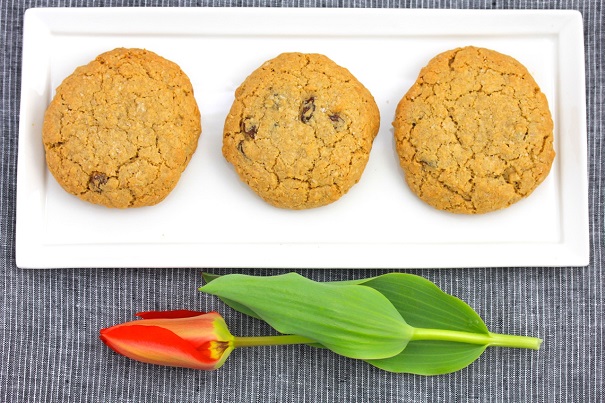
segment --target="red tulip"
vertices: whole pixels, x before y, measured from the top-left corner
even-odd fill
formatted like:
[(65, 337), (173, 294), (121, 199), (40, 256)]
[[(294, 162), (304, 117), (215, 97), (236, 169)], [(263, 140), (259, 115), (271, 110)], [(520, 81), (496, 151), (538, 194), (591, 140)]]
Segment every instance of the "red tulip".
[(108, 346), (116, 352), (133, 359), (147, 363), (207, 370), (219, 368), (224, 362), (234, 348), (234, 338), (230, 333), (224, 320), (217, 312), (208, 313), (180, 310), (163, 312), (145, 312), (137, 314), (141, 319), (106, 328), (100, 331), (100, 338)]

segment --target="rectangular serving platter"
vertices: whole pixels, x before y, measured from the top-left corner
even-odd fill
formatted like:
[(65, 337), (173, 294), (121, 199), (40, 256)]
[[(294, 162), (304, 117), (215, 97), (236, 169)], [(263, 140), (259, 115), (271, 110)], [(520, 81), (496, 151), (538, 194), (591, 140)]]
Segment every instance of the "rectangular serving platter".
[[(584, 52), (582, 19), (578, 11), (522, 11), (379, 9), (221, 8), (59, 8), (26, 10), (24, 21), (23, 61), (17, 183), (16, 262), (23, 268), (116, 267), (400, 268), (582, 266), (589, 264), (588, 194)], [(395, 152), (391, 125), (397, 103), (414, 82), (420, 70), (436, 53), (466, 45), (485, 47), (513, 56), (526, 66), (548, 98), (555, 125), (555, 147), (557, 154), (550, 174), (531, 196), (504, 210), (481, 215), (458, 215), (436, 210), (422, 203), (406, 186)], [(41, 133), (44, 112), (60, 82), (78, 66), (88, 63), (98, 54), (117, 47), (143, 47), (179, 64), (191, 79), (202, 116), (203, 132), (196, 152), (174, 191), (160, 205), (119, 211), (86, 203), (63, 191), (46, 168)], [(238, 85), (261, 63), (286, 51), (321, 53), (348, 69), (372, 92), (381, 111), (381, 126), (361, 181), (337, 202), (324, 207), (300, 211), (279, 210), (265, 203), (241, 182), (221, 153), (223, 124)]]

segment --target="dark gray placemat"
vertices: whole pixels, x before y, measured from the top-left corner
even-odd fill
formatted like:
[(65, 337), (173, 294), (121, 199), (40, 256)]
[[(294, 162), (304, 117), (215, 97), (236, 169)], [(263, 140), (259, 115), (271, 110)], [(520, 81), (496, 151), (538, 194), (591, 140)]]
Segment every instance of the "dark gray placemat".
[[(0, 234), (1, 243), (0, 324), (0, 401), (5, 402), (151, 402), (155, 401), (254, 402), (431, 402), (435, 401), (514, 402), (596, 402), (604, 400), (603, 310), (603, 163), (603, 13), (601, 0), (579, 1), (334, 1), (21, 1), (1, 1), (1, 83)], [(484, 318), (491, 331), (541, 336), (545, 342), (539, 352), (491, 348), (472, 366), (450, 375), (427, 377), (386, 373), (361, 362), (339, 357), (327, 351), (298, 346), (236, 350), (221, 370), (208, 372), (152, 366), (131, 361), (112, 353), (98, 339), (98, 329), (133, 318), (134, 311), (185, 308), (201, 310), (221, 309), (235, 334), (260, 334), (269, 330), (260, 324), (224, 309), (220, 303), (195, 291), (202, 281), (198, 269), (119, 269), (23, 270), (15, 268), (15, 194), (23, 13), (29, 7), (58, 6), (255, 6), (496, 8), (570, 8), (582, 11), (585, 29), (590, 194), (591, 264), (585, 268), (500, 268), (410, 271), (436, 282), (442, 289), (465, 300)], [(381, 274), (379, 270), (300, 270), (302, 274), (318, 280), (347, 279)], [(222, 273), (278, 274), (284, 270), (217, 270)]]

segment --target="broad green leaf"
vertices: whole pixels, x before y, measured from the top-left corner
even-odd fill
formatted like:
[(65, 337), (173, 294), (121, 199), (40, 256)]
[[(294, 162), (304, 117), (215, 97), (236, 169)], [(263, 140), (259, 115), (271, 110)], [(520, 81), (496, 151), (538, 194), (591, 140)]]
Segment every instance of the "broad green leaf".
[(359, 281), (358, 284), (370, 287), (378, 291), (388, 298), (409, 325), (419, 328), (429, 328), (446, 329), (476, 333), (489, 334), (489, 331), (482, 319), (470, 306), (461, 300), (444, 292), (433, 283), (423, 277), (404, 273), (389, 273), (363, 281)]
[[(220, 297), (221, 301), (235, 310), (249, 316), (262, 320), (256, 313), (244, 305), (231, 300), (226, 298)], [(202, 273), (202, 277), (207, 284), (214, 280), (222, 276), (214, 274), (208, 273)]]
[[(410, 326), (428, 328), (437, 328), (488, 334), (489, 332), (482, 319), (473, 309), (460, 299), (445, 293), (433, 283), (420, 276), (403, 273), (391, 273), (372, 278), (331, 282), (327, 284), (342, 285), (365, 285), (378, 291), (388, 298)], [(228, 299), (221, 298), (222, 301), (234, 309), (250, 316), (258, 318), (255, 313), (244, 306)], [(207, 283), (221, 276), (204, 272), (203, 277)]]
[(352, 358), (367, 359), (387, 358), (399, 354), (406, 346), (412, 334), (412, 329), (385, 296), (372, 288), (353, 285), (315, 282), (295, 273), (289, 273), (284, 275), (265, 277), (248, 276), (236, 274), (218, 277), (199, 290), (242, 305), (281, 333), (303, 336), (314, 340), (338, 354)]
[[(390, 300), (408, 324), (416, 328), (445, 329), (489, 335), (489, 331), (480, 316), (469, 305), (457, 298), (445, 293), (433, 283), (419, 276), (403, 273), (390, 273), (356, 283), (376, 289)], [(438, 341), (412, 340), (403, 352), (396, 356), (380, 360), (366, 360), (371, 364), (388, 371), (430, 375), (441, 374), (459, 370), (474, 362), (488, 346), (447, 341)]]
[(433, 375), (444, 374), (457, 371), (467, 366), (476, 360), (484, 351), (488, 345), (479, 345), (441, 341), (428, 341), (416, 340), (409, 343), (404, 351), (398, 355), (386, 359), (370, 360), (365, 361), (381, 369), (392, 372), (411, 373), (421, 375)]

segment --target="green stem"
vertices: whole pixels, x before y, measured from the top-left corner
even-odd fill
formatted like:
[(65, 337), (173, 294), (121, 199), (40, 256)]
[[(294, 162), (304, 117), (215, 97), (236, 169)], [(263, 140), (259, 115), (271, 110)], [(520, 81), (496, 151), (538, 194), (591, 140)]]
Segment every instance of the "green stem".
[(309, 344), (316, 343), (316, 341), (305, 337), (294, 335), (280, 335), (276, 336), (247, 337), (235, 337), (234, 342), (234, 347), (243, 347), (266, 346), (279, 345), (302, 344)]
[(534, 349), (538, 350), (543, 340), (534, 337), (500, 334), (494, 333), (482, 334), (440, 329), (433, 329), (415, 328), (411, 340), (433, 340), (450, 341), (463, 343), (493, 346)]
[[(531, 349), (538, 350), (543, 340), (534, 337), (500, 334), (494, 333), (482, 334), (458, 331), (438, 329), (414, 328), (411, 340), (427, 340), (450, 341), (454, 342), (481, 345)], [(235, 337), (234, 342), (234, 347), (246, 347), (299, 344), (312, 344), (317, 343), (315, 340), (296, 335), (277, 335), (275, 336), (245, 337)]]

